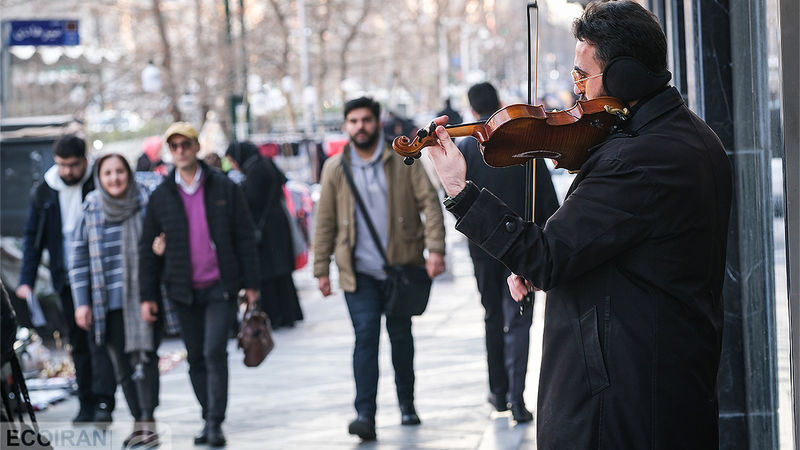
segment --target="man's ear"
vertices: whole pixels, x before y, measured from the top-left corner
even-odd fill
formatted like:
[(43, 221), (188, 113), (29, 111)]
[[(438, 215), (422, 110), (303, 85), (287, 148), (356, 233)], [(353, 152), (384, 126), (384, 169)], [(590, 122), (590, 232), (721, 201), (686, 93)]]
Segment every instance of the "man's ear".
[(625, 102), (642, 98), (667, 84), (673, 75), (667, 70), (658, 73), (653, 72), (637, 59), (629, 56), (623, 56), (612, 59), (606, 66), (603, 72), (603, 87), (606, 94)]

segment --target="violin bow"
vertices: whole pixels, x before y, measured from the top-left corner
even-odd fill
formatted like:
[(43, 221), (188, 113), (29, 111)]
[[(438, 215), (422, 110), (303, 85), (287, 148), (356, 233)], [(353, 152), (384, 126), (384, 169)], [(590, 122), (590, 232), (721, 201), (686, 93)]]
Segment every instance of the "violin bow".
[[(539, 16), (538, 1), (535, 0), (528, 3), (527, 7), (528, 59), (528, 81), (527, 85), (528, 91), (528, 104), (532, 106), (534, 99), (538, 98), (538, 70), (539, 48)], [(525, 162), (526, 179), (525, 202), (525, 218), (526, 222), (534, 222), (535, 218), (536, 166), (537, 162), (536, 158), (531, 158)], [(535, 59), (534, 82), (531, 84), (531, 69), (532, 65), (531, 58), (531, 9), (536, 9), (536, 20)], [(530, 290), (523, 301), (519, 303), (519, 312), (522, 317), (526, 304), (532, 304), (534, 292)]]

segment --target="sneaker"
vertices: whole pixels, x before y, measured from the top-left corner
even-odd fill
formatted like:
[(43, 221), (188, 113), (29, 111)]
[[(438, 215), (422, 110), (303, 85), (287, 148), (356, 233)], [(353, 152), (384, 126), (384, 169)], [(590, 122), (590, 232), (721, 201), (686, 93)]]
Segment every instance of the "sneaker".
[(136, 421), (134, 424), (134, 429), (132, 433), (126, 437), (123, 443), (123, 448), (134, 448), (141, 447), (154, 448), (160, 445), (159, 437), (156, 431), (156, 426), (154, 421)]

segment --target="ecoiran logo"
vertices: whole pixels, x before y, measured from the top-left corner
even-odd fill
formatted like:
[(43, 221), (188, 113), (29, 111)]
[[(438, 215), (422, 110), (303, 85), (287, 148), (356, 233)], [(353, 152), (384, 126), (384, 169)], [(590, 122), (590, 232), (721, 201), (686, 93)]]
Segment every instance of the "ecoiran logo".
[[(116, 450), (123, 447), (124, 442), (129, 435), (131, 429), (126, 426), (103, 428), (88, 424), (84, 426), (76, 426), (68, 422), (48, 423), (39, 422), (36, 429), (29, 424), (7, 423), (0, 423), (0, 430), (1, 436), (0, 449), (62, 449), (66, 450), (77, 449), (112, 449)], [(160, 423), (157, 440), (147, 444), (162, 445), (170, 441), (171, 433)]]

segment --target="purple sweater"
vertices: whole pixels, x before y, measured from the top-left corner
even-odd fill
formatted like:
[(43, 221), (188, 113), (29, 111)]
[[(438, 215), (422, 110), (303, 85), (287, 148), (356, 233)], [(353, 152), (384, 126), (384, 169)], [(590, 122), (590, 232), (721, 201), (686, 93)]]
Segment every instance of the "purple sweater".
[(210, 236), (205, 209), (202, 184), (193, 194), (187, 194), (182, 188), (178, 189), (182, 199), (187, 218), (190, 249), (190, 258), (192, 270), (192, 286), (195, 290), (211, 286), (221, 278), (214, 244)]

